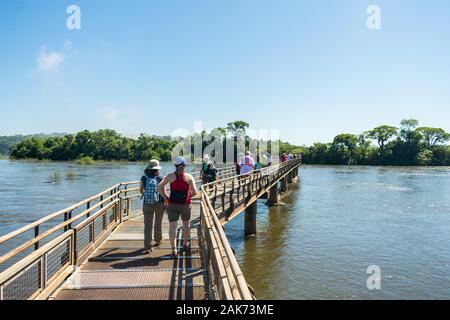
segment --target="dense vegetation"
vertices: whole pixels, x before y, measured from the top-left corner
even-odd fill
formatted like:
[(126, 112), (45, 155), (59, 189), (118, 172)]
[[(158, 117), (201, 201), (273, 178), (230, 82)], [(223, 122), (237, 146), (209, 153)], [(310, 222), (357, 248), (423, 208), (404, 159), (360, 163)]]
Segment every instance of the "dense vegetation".
[[(419, 127), (419, 121), (412, 119), (401, 121), (400, 128), (385, 125), (379, 126), (369, 131), (358, 135), (350, 134), (338, 134), (331, 143), (316, 143), (312, 146), (302, 148), (303, 158), (305, 163), (317, 164), (344, 164), (367, 165), (404, 165), (408, 166), (415, 165), (434, 165), (438, 166), (443, 165), (450, 166), (450, 146), (445, 144), (450, 138), (450, 134), (446, 133), (443, 129), (427, 127)], [(372, 142), (376, 142), (375, 146)]]
[(10, 148), (19, 143), (27, 139), (34, 137), (38, 137), (42, 138), (54, 136), (62, 136), (65, 134), (52, 133), (54, 134), (46, 134), (26, 135), (22, 135), (4, 136), (0, 136), (0, 155), (8, 155)]
[(171, 150), (174, 146), (176, 142), (167, 137), (148, 136), (143, 134), (136, 139), (125, 137), (113, 130), (101, 130), (94, 132), (85, 130), (74, 135), (68, 134), (61, 137), (50, 137), (46, 138), (34, 137), (24, 140), (10, 149), (10, 157), (16, 159), (35, 159), (66, 160), (89, 159), (110, 161), (113, 160), (127, 160), (131, 161), (146, 160), (153, 158), (157, 158), (164, 161), (170, 160), (171, 154)]
[[(352, 134), (338, 134), (331, 143), (315, 143), (312, 147), (297, 146), (284, 142), (280, 142), (280, 152), (302, 153), (304, 162), (309, 164), (382, 165), (450, 165), (450, 146), (444, 144), (450, 140), (450, 135), (440, 128), (420, 127), (417, 120), (402, 120), (400, 128), (383, 125), (358, 135)], [(9, 153), (11, 158), (25, 159), (77, 160), (81, 163), (88, 163), (90, 159), (107, 161), (114, 160), (145, 161), (154, 158), (164, 161), (170, 161), (172, 148), (179, 142), (168, 137), (149, 136), (142, 134), (136, 139), (125, 137), (112, 130), (100, 130), (95, 132), (85, 131), (80, 132), (75, 135), (68, 134), (63, 136), (39, 137), (29, 137), (13, 146)], [(243, 121), (230, 122), (226, 128), (216, 128), (210, 133), (202, 132), (204, 148), (219, 136), (223, 139), (227, 136), (233, 138), (237, 141), (237, 136), (244, 135), (250, 124)]]

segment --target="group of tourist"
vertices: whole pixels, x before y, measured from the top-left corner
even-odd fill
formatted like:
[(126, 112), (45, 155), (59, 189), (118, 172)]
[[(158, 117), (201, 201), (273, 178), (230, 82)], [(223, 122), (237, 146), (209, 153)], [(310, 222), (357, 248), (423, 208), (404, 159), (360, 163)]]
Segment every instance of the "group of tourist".
[[(195, 180), (193, 176), (185, 172), (187, 162), (185, 158), (180, 156), (175, 159), (175, 171), (163, 177), (160, 174), (161, 167), (158, 160), (151, 160), (145, 170), (140, 183), (140, 190), (143, 200), (144, 230), (144, 253), (147, 254), (153, 251), (153, 248), (160, 246), (163, 239), (162, 234), (162, 222), (164, 214), (167, 211), (169, 223), (169, 236), (170, 244), (172, 249), (171, 256), (176, 257), (178, 253), (176, 239), (176, 231), (178, 222), (181, 216), (183, 228), (183, 245), (181, 252), (190, 250), (190, 229), (191, 207), (191, 199), (196, 196), (198, 192), (196, 187)], [(207, 154), (203, 160), (200, 176), (204, 184), (216, 181), (218, 171)], [(170, 195), (167, 196), (166, 187), (169, 183)], [(154, 242), (152, 241), (154, 233)]]
[[(140, 190), (143, 200), (144, 230), (144, 253), (150, 253), (154, 247), (160, 246), (162, 241), (162, 222), (164, 214), (167, 211), (169, 223), (169, 238), (172, 250), (171, 254), (174, 258), (178, 253), (176, 239), (176, 232), (178, 221), (181, 217), (183, 225), (183, 244), (182, 251), (190, 251), (190, 228), (191, 206), (191, 199), (196, 196), (198, 192), (195, 184), (195, 180), (193, 176), (185, 172), (186, 162), (185, 157), (177, 157), (175, 161), (175, 171), (167, 175), (163, 178), (160, 174), (161, 166), (157, 160), (151, 160), (144, 173), (141, 179)], [(170, 187), (170, 195), (167, 195), (166, 188), (167, 183)], [(154, 243), (151, 242), (154, 229)]]
[[(162, 222), (165, 211), (167, 212), (169, 223), (169, 239), (172, 250), (171, 255), (175, 258), (179, 252), (176, 241), (176, 231), (178, 222), (181, 216), (182, 224), (183, 245), (181, 252), (190, 250), (190, 229), (191, 207), (191, 199), (196, 196), (198, 192), (196, 187), (195, 180), (193, 176), (185, 172), (187, 162), (185, 158), (180, 156), (175, 159), (175, 171), (163, 177), (160, 174), (161, 167), (158, 160), (151, 160), (145, 170), (140, 183), (140, 190), (143, 200), (144, 230), (144, 253), (149, 254), (156, 247), (160, 246), (163, 239), (162, 234)], [(236, 175), (245, 175), (250, 174), (254, 171), (263, 168), (258, 155), (255, 162), (250, 151), (247, 151), (236, 164)], [(218, 171), (208, 155), (204, 154), (200, 176), (203, 184), (207, 184), (216, 181), (218, 175)], [(280, 162), (284, 162), (297, 158), (301, 159), (302, 154), (283, 153), (280, 157)], [(274, 162), (271, 153), (266, 153), (264, 156), (267, 162), (267, 166), (271, 166)], [(169, 196), (166, 191), (167, 184), (170, 188)], [(154, 243), (152, 240), (154, 233)]]

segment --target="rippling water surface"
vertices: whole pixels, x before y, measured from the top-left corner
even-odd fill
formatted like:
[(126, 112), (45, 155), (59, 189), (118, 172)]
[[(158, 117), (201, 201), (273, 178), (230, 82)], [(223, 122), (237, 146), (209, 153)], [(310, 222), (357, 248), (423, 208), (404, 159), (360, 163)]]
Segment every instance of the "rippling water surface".
[[(235, 249), (244, 274), (260, 299), (361, 299), (450, 298), (450, 168), (400, 168), (305, 166), (300, 169), (301, 181), (284, 200), (285, 206), (267, 208), (261, 200), (258, 206), (258, 234), (243, 241), (243, 216), (227, 224), (227, 233)], [(381, 268), (381, 290), (368, 290), (367, 285), (367, 267), (375, 264)]]
[[(300, 169), (301, 182), (294, 186), (291, 194), (283, 199), (284, 206), (267, 208), (262, 199), (258, 204), (258, 232), (256, 236), (245, 239), (243, 235), (244, 220), (242, 214), (226, 226), (226, 232), (236, 252), (239, 262), (248, 281), (256, 291), (257, 299), (361, 299), (450, 298), (450, 168), (395, 168), (361, 167), (305, 166)], [(0, 236), (52, 212), (79, 201), (121, 181), (138, 180), (145, 164), (101, 164), (90, 166), (82, 166), (72, 163), (49, 163), (0, 160)], [(381, 290), (367, 290), (367, 268), (372, 264), (381, 268)], [(51, 175), (59, 171), (60, 181), (52, 181)], [(172, 169), (171, 164), (163, 164), (163, 174)], [(4, 245), (1, 251), (8, 249)]]

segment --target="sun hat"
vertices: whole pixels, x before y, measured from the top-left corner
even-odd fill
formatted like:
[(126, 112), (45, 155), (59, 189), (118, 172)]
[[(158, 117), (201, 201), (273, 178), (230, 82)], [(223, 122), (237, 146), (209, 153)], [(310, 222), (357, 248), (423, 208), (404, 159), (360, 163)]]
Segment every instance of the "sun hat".
[(205, 159), (203, 160), (209, 160), (210, 158), (208, 154), (205, 154), (203, 158)]
[(151, 159), (153, 160), (150, 160), (149, 164), (147, 165), (146, 170), (159, 170), (163, 168), (160, 165), (159, 161), (155, 159)]
[(187, 163), (185, 158), (181, 156), (178, 156), (175, 160), (175, 166), (179, 166), (181, 165), (185, 166), (186, 164)]

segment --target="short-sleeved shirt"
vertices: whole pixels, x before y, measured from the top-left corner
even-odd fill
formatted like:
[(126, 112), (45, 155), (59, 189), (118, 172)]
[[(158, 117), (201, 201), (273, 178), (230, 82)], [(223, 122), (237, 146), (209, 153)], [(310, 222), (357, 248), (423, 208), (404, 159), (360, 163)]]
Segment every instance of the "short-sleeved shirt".
[(245, 156), (241, 161), (240, 175), (241, 174), (245, 174), (250, 172), (254, 170), (254, 163), (255, 165), (254, 159), (250, 156)]

